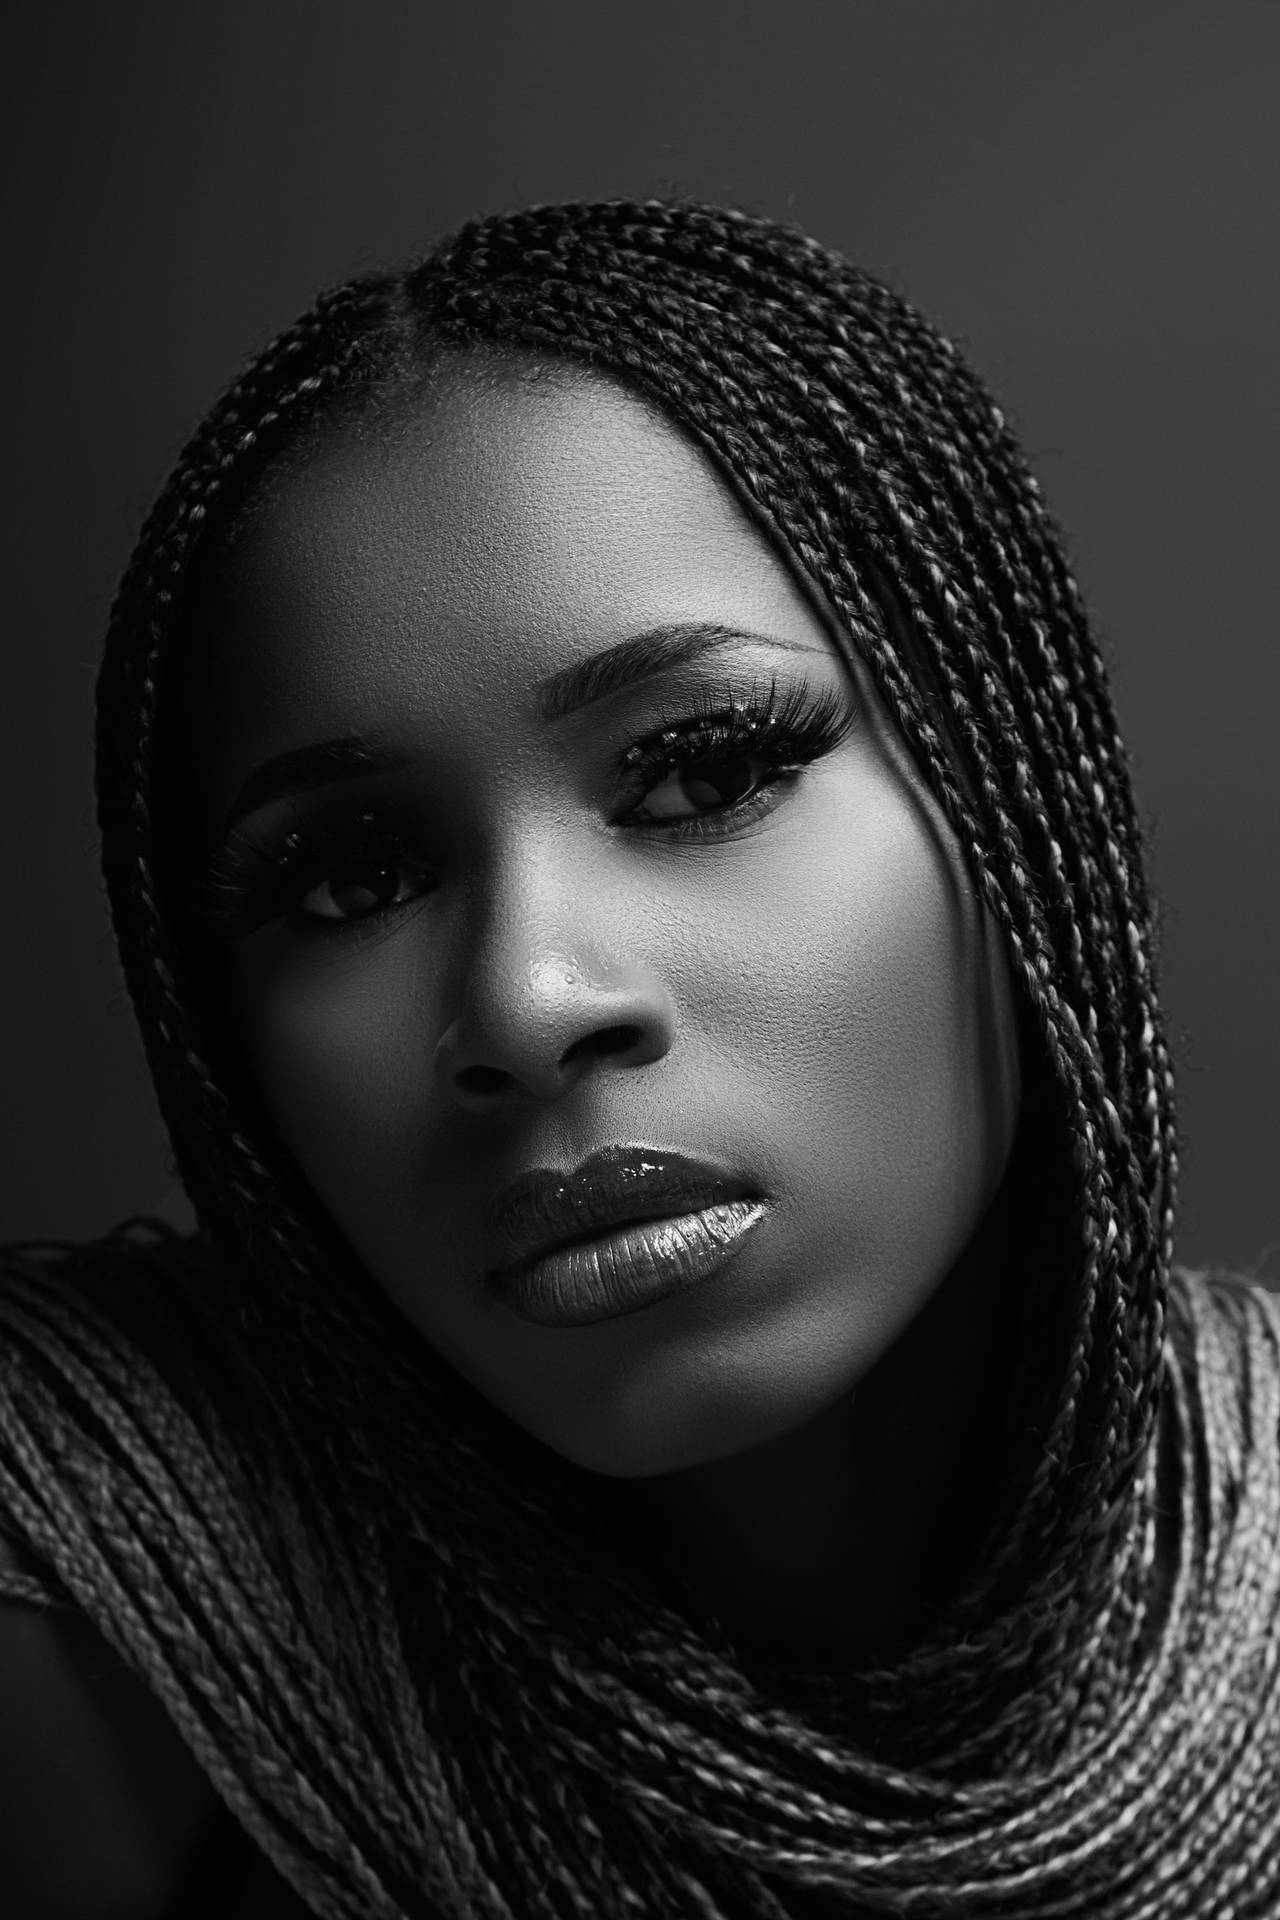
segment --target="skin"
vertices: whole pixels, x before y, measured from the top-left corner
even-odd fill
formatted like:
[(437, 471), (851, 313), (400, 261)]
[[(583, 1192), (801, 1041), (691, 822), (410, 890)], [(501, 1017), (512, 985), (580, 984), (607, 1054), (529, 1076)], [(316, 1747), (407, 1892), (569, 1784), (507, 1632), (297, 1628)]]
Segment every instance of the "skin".
[[(647, 1552), (699, 1582), (746, 1648), (781, 1658), (840, 1648), (939, 1601), (959, 1575), (984, 1513), (994, 1413), (1009, 1363), (1011, 1241), (1005, 1177), (1018, 1126), (1023, 1083), (1012, 984), (998, 931), (973, 894), (955, 841), (831, 614), (704, 454), (677, 428), (603, 374), (457, 355), (377, 433), (345, 430), (272, 486), (236, 537), (211, 597), (199, 810), (212, 833), (251, 768), (282, 751), (357, 730), (390, 732), (409, 764), (343, 783), (352, 810), (393, 797), (418, 821), (437, 886), (366, 937), (327, 939), (268, 924), (235, 943), (232, 968), (247, 1043), (279, 1131), (372, 1277), (417, 1332), (510, 1419), (581, 1468), (615, 1481), (618, 1506)], [(645, 1143), (727, 1163), (764, 1193), (769, 1212), (729, 1267), (697, 1289), (629, 1315), (570, 1330), (529, 1325), (486, 1294), (485, 1202), (525, 1168), (569, 1166), (608, 1142)], [(757, 820), (695, 842), (623, 824), (615, 774), (624, 749), (695, 702), (772, 676), (841, 690), (858, 714), (852, 733)], [(543, 677), (637, 632), (708, 620), (765, 638), (724, 648), (548, 725), (535, 714), (532, 690)], [(256, 817), (254, 829), (302, 822), (306, 808), (287, 801)], [(697, 811), (668, 776), (663, 801)]]

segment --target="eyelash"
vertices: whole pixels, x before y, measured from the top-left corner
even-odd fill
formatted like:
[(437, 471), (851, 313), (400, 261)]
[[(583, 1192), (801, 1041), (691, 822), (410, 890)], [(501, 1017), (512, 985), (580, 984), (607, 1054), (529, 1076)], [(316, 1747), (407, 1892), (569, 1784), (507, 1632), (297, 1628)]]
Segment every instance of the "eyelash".
[[(847, 737), (857, 718), (836, 688), (815, 695), (806, 680), (779, 694), (776, 681), (743, 697), (706, 695), (679, 718), (660, 717), (660, 725), (622, 754), (622, 773), (643, 796), (673, 772), (686, 771), (701, 762), (738, 758), (760, 761), (765, 769), (746, 798), (718, 807), (713, 814), (646, 821), (628, 813), (619, 822), (683, 841), (719, 838), (774, 809), (777, 789), (794, 784), (805, 768), (834, 750)], [(420, 874), (422, 865), (404, 820), (372, 808), (334, 822), (322, 822), (263, 841), (234, 831), (225, 846), (216, 850), (195, 885), (191, 907), (196, 921), (215, 937), (234, 938), (278, 918), (297, 930), (334, 938), (368, 930), (422, 899), (422, 895), (344, 918), (303, 912), (297, 902), (322, 881), (375, 867)]]

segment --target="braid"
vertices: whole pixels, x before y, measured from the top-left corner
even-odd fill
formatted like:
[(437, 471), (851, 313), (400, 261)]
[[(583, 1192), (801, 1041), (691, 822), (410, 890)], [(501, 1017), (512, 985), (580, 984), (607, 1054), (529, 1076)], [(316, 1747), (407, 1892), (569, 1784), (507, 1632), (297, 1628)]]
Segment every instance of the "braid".
[[(591, 273), (561, 233), (542, 245), (535, 211), (518, 237), (480, 228), (459, 243), (463, 258), (428, 262), (421, 279), (439, 275), (445, 316), (457, 315), (468, 330), (605, 358), (637, 379), (713, 450), (847, 617), (892, 714), (923, 766), (968, 858), (980, 895), (1003, 925), (1071, 1106), (1077, 1151), (1087, 1168), (1084, 1227), (1088, 1252), (1073, 1374), (1025, 1522), (1046, 1516), (1045, 1554), (1060, 1557), (1073, 1526), (1093, 1536), (1099, 1578), (1106, 1578), (1116, 1543), (1100, 1538), (1087, 1510), (1129, 1480), (1149, 1437), (1154, 1400), (1129, 1369), (1133, 1353), (1152, 1375), (1161, 1343), (1159, 1252), (1153, 1247), (1144, 1171), (1136, 1166), (1116, 1097), (1137, 1129), (1136, 1092), (1123, 1038), (1127, 1021), (1157, 1058), (1140, 1087), (1149, 1117), (1172, 1100), (1167, 1057), (1160, 1054), (1154, 983), (1143, 975), (1145, 903), (1134, 900), (1128, 865), (1113, 841), (1107, 802), (1085, 740), (1073, 766), (1063, 735), (1082, 732), (1077, 708), (1061, 723), (1053, 624), (1082, 644), (1082, 622), (1065, 595), (1041, 617), (1038, 647), (1051, 672), (1035, 686), (1021, 668), (982, 564), (996, 548), (1004, 575), (1019, 583), (1013, 607), (1025, 624), (1037, 582), (990, 513), (980, 544), (971, 531), (992, 494), (1016, 503), (1027, 531), (1029, 487), (1013, 441), (991, 427), (991, 404), (916, 322), (850, 350), (848, 321), (865, 283), (837, 262), (821, 276), (827, 304), (815, 313), (815, 250), (760, 224), (712, 216), (696, 274), (688, 271), (689, 223), (668, 253), (659, 211), (651, 228), (621, 212), (621, 242), (643, 257), (643, 271), (600, 242)], [(942, 680), (981, 808), (975, 820), (912, 680), (857, 581), (854, 527), (909, 613), (915, 637)], [(1114, 1354), (1112, 1375), (1092, 1369), (1097, 1392), (1113, 1395), (1087, 1422), (1092, 1465), (1083, 1475), (1071, 1455), (1089, 1348)], [(1080, 879), (1072, 890), (1042, 794), (1074, 802)], [(742, 298), (742, 289), (779, 285), (778, 256), (804, 262), (804, 280), (788, 302)], [(732, 290), (717, 302), (715, 327), (690, 325), (693, 304), (706, 305), (706, 273), (722, 271)], [(998, 760), (1028, 735), (1012, 695), (1041, 717), (1036, 756), (1016, 748), (1012, 782)], [(1058, 922), (1051, 927), (1036, 874), (1046, 873)], [(1147, 1273), (1128, 1310), (1122, 1289), (1145, 1264)], [(799, 476), (792, 450), (799, 429), (808, 454)], [(1133, 952), (1122, 965), (1113, 929), (1127, 934)], [(1027, 838), (1047, 849), (1048, 861), (1030, 865)], [(1052, 535), (1042, 523), (1027, 544), (1043, 551)], [(1075, 1468), (1076, 1501), (1064, 1500), (1064, 1477)], [(786, 346), (771, 340), (772, 313), (779, 313)], [(610, 299), (614, 284), (633, 289), (625, 306)], [(1115, 1058), (1102, 1056), (1098, 1035), (1115, 1042)], [(882, 316), (888, 296), (878, 289), (870, 304)], [(1103, 872), (1113, 880), (1112, 901), (1103, 901)], [(843, 316), (832, 347), (831, 307)]]
[[(1194, 1306), (1171, 1288), (1178, 1138), (1140, 827), (1103, 661), (1054, 527), (1003, 417), (956, 352), (903, 299), (792, 228), (703, 205), (651, 201), (539, 207), (468, 224), (416, 266), (339, 286), (254, 361), (196, 432), (146, 523), (114, 606), (98, 686), (97, 789), (104, 869), (120, 950), (198, 1237), (149, 1245), (134, 1222), (95, 1252), (95, 1279), (62, 1257), (104, 1309), (87, 1338), (51, 1283), (52, 1257), (25, 1252), (6, 1324), (30, 1377), (6, 1438), (24, 1471), (0, 1467), (0, 1493), (82, 1605), (107, 1593), (123, 1651), (155, 1684), (242, 1821), (322, 1915), (476, 1915), (478, 1920), (786, 1920), (806, 1901), (855, 1896), (872, 1911), (986, 1915), (1039, 1914), (1198, 1915), (1210, 1865), (1187, 1857), (1190, 1808), (1158, 1791), (1187, 1728), (1180, 1664), (1247, 1657), (1194, 1645), (1193, 1574), (1244, 1568), (1234, 1535), (1217, 1541), (1184, 1474), (1179, 1575), (1158, 1657), (1150, 1662), (1157, 1419), (1183, 1435), (1213, 1417), (1240, 1462), (1247, 1442), (1225, 1423), (1228, 1333), (1248, 1351), (1264, 1430), (1280, 1322)], [(927, 1636), (838, 1681), (773, 1675), (760, 1687), (695, 1592), (640, 1565), (584, 1477), (516, 1431), (430, 1351), (412, 1350), (276, 1137), (185, 933), (163, 868), (165, 685), (192, 632), (191, 582), (255, 484), (336, 411), (407, 391), (440, 350), (480, 344), (583, 361), (626, 381), (701, 445), (838, 614), (840, 644), (860, 658), (956, 838), (977, 896), (1000, 929), (1044, 1080), (1043, 1125), (1069, 1174), (1026, 1265), (1022, 1373), (1007, 1418), (1010, 1494), (965, 1589)], [(212, 1414), (150, 1419), (186, 1296), (218, 1300), (243, 1417), (214, 1459)], [(106, 1478), (87, 1469), (57, 1494), (24, 1432), (53, 1435), (69, 1394), (83, 1410), (83, 1444), (128, 1465), (151, 1522), (146, 1542), (88, 1545), (113, 1519)], [(200, 1627), (171, 1644), (159, 1599), (176, 1568), (200, 1602)], [(1226, 1729), (1197, 1804), (1225, 1792)], [(1271, 1693), (1249, 1725), (1277, 1733)]]

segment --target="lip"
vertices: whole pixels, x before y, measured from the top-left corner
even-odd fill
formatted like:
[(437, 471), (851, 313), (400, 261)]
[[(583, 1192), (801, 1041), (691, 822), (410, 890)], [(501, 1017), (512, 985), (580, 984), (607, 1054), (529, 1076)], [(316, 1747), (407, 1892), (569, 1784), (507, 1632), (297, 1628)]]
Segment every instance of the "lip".
[(673, 1151), (634, 1145), (610, 1145), (591, 1154), (572, 1170), (534, 1169), (523, 1174), (497, 1195), (488, 1211), (488, 1226), (499, 1263), (486, 1274), (487, 1283), (501, 1287), (548, 1255), (570, 1245), (642, 1222), (698, 1213), (739, 1201), (762, 1198), (750, 1182), (721, 1165)]
[(489, 1285), (499, 1300), (523, 1319), (547, 1327), (579, 1327), (633, 1313), (693, 1287), (728, 1264), (768, 1211), (763, 1200), (741, 1199), (679, 1214), (630, 1223), (585, 1240), (577, 1240), (499, 1274)]

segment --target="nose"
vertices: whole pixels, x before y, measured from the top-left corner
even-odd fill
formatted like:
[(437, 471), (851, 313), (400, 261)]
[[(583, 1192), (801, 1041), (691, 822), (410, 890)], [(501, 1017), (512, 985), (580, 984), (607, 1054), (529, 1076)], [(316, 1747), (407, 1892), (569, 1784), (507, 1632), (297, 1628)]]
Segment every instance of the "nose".
[(640, 1067), (662, 1058), (672, 1045), (676, 1021), (673, 997), (659, 974), (633, 956), (605, 955), (598, 942), (589, 946), (580, 938), (555, 938), (544, 922), (536, 927), (526, 912), (522, 923), (509, 913), (504, 931), (491, 923), (490, 934), (471, 955), (460, 1010), (437, 1044), (433, 1065), (439, 1082), (458, 1106), (471, 1113), (485, 1113), (531, 1101), (557, 1099), (606, 1062), (615, 1069)]

